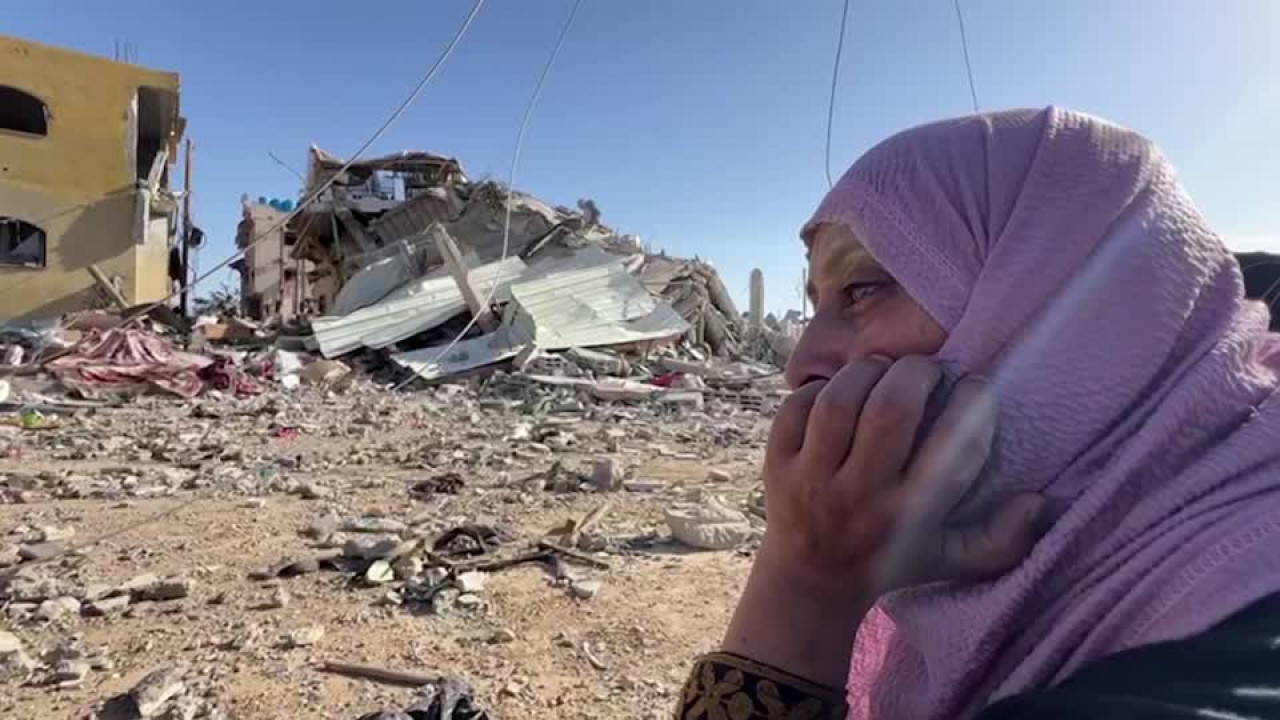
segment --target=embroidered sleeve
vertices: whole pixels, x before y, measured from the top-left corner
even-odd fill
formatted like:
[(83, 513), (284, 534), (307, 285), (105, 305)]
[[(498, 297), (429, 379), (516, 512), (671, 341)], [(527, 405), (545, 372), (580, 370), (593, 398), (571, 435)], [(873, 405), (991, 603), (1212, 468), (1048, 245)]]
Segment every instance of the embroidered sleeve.
[(843, 691), (825, 687), (778, 669), (730, 653), (712, 653), (698, 659), (690, 672), (675, 715), (676, 720), (844, 720), (847, 712)]

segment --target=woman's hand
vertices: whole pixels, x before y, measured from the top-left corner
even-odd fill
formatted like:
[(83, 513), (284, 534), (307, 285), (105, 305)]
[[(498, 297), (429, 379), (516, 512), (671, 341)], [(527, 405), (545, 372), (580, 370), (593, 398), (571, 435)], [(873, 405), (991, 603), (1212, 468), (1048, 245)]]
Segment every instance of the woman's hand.
[(938, 580), (973, 580), (1007, 571), (1021, 560), (1034, 544), (1042, 500), (1034, 494), (1008, 498), (980, 524), (955, 527), (946, 518), (977, 478), (987, 458), (994, 433), (995, 402), (984, 380), (964, 379), (953, 390), (941, 414), (924, 439), (917, 436), (930, 396), (941, 377), (936, 363), (920, 356), (893, 361), (873, 358), (849, 364), (828, 381), (808, 383), (789, 397), (775, 419), (765, 464), (767, 530), (725, 640), (725, 649), (834, 687), (842, 686), (856, 629), (876, 598), (886, 590)]
[(957, 527), (947, 524), (947, 516), (971, 487), (987, 460), (995, 429), (995, 401), (985, 381), (972, 378), (957, 383), (936, 423), (922, 440), (917, 433), (931, 395), (942, 375), (937, 364), (923, 357), (906, 357), (894, 363), (874, 358), (848, 364), (829, 381), (809, 383), (786, 400), (775, 419), (765, 464), (767, 531), (761, 552), (774, 567), (787, 568), (788, 580), (875, 597), (887, 590), (939, 580), (970, 581), (1001, 573), (1016, 565), (1031, 548), (1043, 500), (1032, 493), (1008, 498), (980, 524)]

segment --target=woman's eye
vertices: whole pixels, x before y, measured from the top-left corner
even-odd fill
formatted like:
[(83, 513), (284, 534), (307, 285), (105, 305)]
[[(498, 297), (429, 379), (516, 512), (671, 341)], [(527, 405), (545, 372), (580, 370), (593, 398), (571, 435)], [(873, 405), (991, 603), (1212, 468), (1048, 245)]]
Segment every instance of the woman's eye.
[(856, 283), (848, 286), (845, 290), (847, 300), (851, 304), (855, 304), (870, 297), (883, 288), (886, 283)]

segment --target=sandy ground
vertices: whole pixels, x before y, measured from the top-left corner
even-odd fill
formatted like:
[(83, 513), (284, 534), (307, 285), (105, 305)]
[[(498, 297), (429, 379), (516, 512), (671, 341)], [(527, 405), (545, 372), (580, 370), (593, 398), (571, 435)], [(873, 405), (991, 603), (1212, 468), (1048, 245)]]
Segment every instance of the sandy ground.
[[(49, 622), (9, 612), (0, 616), (0, 627), (16, 635), (33, 658), (72, 640), (109, 661), (73, 688), (57, 689), (33, 680), (0, 684), (0, 718), (85, 718), (157, 667), (176, 666), (198, 678), (211, 707), (231, 718), (349, 718), (411, 703), (416, 691), (320, 672), (324, 661), (341, 661), (430, 674), (457, 675), (473, 684), (478, 702), (497, 718), (669, 718), (692, 657), (716, 646), (750, 565), (749, 549), (700, 552), (667, 540), (642, 549), (601, 552), (610, 569), (577, 568), (602, 586), (590, 600), (576, 597), (537, 564), (492, 573), (478, 608), (434, 614), (425, 607), (387, 604), (388, 587), (366, 587), (340, 572), (323, 570), (298, 577), (254, 581), (250, 573), (285, 558), (317, 552), (303, 530), (320, 516), (382, 515), (436, 531), (464, 522), (490, 523), (512, 533), (503, 551), (514, 552), (609, 499), (598, 533), (621, 536), (666, 532), (662, 512), (673, 503), (715, 494), (740, 505), (754, 488), (767, 418), (726, 407), (658, 414), (631, 405), (580, 409), (556, 446), (507, 439), (532, 424), (538, 438), (548, 418), (468, 392), (391, 395), (355, 388), (343, 392), (238, 401), (153, 400), (64, 420), (60, 428), (7, 434), (0, 441), (0, 481), (29, 490), (0, 507), (0, 546), (42, 526), (73, 527), (73, 544), (104, 540), (29, 570), (77, 587), (118, 584), (146, 572), (195, 580), (189, 597), (132, 607), (129, 614), (111, 617), (66, 616)], [(522, 479), (556, 462), (586, 466), (605, 454), (618, 459), (633, 479), (660, 482), (658, 492), (556, 492), (529, 489)], [(408, 488), (447, 469), (457, 471), (467, 482), (461, 494), (414, 498)], [(282, 638), (311, 626), (323, 626), (324, 636), (311, 647), (289, 647)], [(168, 471), (170, 484), (159, 497), (147, 497), (153, 479)], [(91, 497), (65, 497), (76, 483), (96, 483)], [(280, 586), (290, 598), (285, 608), (264, 609)], [(328, 497), (300, 498), (299, 484), (320, 486)], [(172, 488), (181, 467), (201, 480)], [(707, 480), (711, 468), (728, 471), (732, 480)], [(263, 461), (275, 461), (269, 479), (260, 478)], [(278, 431), (297, 424), (299, 437)]]

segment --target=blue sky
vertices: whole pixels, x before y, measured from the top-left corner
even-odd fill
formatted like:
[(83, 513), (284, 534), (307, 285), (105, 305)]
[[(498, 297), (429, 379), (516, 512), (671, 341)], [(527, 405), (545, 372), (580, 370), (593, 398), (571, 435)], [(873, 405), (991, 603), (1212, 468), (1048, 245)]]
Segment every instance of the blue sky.
[[(589, 196), (597, 201), (607, 222), (673, 254), (710, 259), (741, 298), (752, 266), (765, 268), (769, 308), (797, 307), (802, 255), (794, 234), (826, 189), (823, 167), (826, 106), (841, 0), (587, 0), (546, 87), (526, 141), (516, 186), (564, 205)], [(6, 14), (4, 32), (108, 56), (119, 39), (134, 43), (140, 63), (182, 73), (183, 108), (196, 149), (196, 219), (212, 238), (200, 261), (204, 268), (231, 253), (240, 195), (296, 197), (299, 181), (267, 156), (272, 151), (301, 170), (311, 141), (343, 156), (360, 146), (432, 62), (471, 6), (470, 0), (380, 0), (374, 4), (332, 0), (225, 0), (158, 7), (152, 0), (42, 0)], [(984, 109), (1057, 104), (1097, 113), (1141, 130), (1161, 143), (1199, 204), (1222, 234), (1239, 247), (1280, 247), (1280, 42), (1280, 3), (1275, 0), (1075, 0), (1069, 3), (963, 0), (980, 102)], [(457, 156), (472, 176), (506, 176), (522, 109), (572, 0), (490, 0), (442, 74), (372, 152), (419, 148)], [(952, 0), (853, 1), (837, 105), (833, 165), (836, 174), (875, 141), (905, 126), (970, 110)]]

